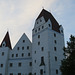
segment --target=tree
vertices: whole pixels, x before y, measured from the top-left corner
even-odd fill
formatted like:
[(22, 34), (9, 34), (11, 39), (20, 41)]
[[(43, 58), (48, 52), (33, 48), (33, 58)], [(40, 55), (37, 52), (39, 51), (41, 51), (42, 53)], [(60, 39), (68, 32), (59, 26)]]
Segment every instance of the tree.
[(70, 38), (69, 42), (67, 42), (67, 47), (64, 47), (63, 51), (64, 49), (64, 54), (65, 58), (61, 61), (61, 64), (60, 69), (62, 73), (62, 75), (75, 75), (75, 37), (71, 35)]

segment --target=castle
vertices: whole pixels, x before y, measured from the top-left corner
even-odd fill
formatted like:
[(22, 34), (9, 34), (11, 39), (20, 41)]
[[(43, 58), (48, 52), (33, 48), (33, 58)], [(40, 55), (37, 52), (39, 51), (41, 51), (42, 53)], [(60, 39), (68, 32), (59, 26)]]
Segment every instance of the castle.
[(9, 34), (9, 32), (7, 32), (0, 46), (0, 75), (61, 75), (60, 69), (61, 61), (64, 57), (63, 55), (64, 39), (64, 33), (62, 25), (59, 25), (59, 24), (55, 19), (51, 13), (44, 9), (43, 9), (35, 21), (35, 23), (34, 27), (32, 31), (32, 42), (29, 40), (25, 33), (22, 36), (17, 43), (13, 49), (12, 50)]

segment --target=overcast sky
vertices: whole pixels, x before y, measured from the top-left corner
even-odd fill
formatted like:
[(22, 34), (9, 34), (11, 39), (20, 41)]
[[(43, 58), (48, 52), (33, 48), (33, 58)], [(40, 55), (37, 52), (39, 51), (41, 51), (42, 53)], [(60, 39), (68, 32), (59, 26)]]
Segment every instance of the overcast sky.
[(64, 27), (65, 41), (65, 42), (68, 41), (70, 35), (73, 34), (75, 37), (75, 0), (0, 0), (0, 42), (2, 41), (7, 31), (9, 31), (11, 41), (12, 45), (12, 47), (14, 47), (18, 40), (19, 40), (23, 33), (27, 33), (26, 34), (32, 42), (32, 30), (34, 26), (36, 18), (37, 18), (43, 8), (47, 10), (52, 13), (55, 18), (58, 22), (58, 23)]

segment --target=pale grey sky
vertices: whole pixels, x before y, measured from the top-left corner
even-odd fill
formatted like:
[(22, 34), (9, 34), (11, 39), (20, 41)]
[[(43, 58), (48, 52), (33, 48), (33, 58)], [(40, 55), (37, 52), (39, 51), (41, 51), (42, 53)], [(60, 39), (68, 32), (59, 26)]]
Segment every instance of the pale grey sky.
[(0, 0), (0, 42), (1, 42), (5, 35), (8, 30), (9, 32), (12, 45), (13, 48), (14, 46), (20, 38), (21, 37), (23, 33), (27, 33), (26, 34), (32, 42), (32, 30), (34, 26), (36, 18), (37, 18), (43, 8), (51, 12), (58, 22), (58, 23), (64, 27), (65, 39), (66, 42), (68, 40), (70, 35), (72, 34), (75, 35), (75, 19), (74, 21), (75, 17), (75, 0)]

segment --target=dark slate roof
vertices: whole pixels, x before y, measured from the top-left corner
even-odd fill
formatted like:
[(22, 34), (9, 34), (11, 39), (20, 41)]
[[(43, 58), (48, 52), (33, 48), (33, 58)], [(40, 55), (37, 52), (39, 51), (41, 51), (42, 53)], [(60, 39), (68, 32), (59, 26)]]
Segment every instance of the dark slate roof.
[(10, 32), (7, 32), (0, 46), (1, 48), (4, 41), (6, 43), (6, 47), (10, 47), (8, 48), (12, 49), (10, 40), (9, 33)]
[(37, 20), (43, 16), (46, 22), (49, 20), (47, 19), (50, 19), (52, 24), (52, 29), (58, 32), (59, 32), (59, 24), (55, 19), (52, 14), (44, 9), (43, 9), (40, 14), (37, 18), (36, 20)]

